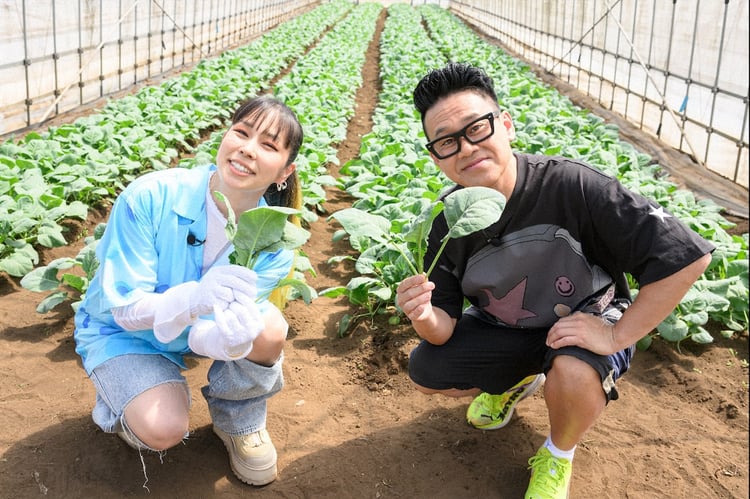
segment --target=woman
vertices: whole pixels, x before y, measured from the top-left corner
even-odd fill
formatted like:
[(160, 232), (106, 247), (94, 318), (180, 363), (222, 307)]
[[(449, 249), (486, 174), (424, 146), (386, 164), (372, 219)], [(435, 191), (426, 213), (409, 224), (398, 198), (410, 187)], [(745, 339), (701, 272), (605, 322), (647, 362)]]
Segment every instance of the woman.
[(196, 354), (215, 359), (208, 372), (208, 385), (203, 387), (215, 432), (227, 446), (233, 472), (245, 483), (262, 486), (276, 479), (276, 451), (266, 429), (266, 400), (282, 388), (282, 350), (288, 327), (279, 309), (265, 298), (290, 271), (294, 255), (288, 250), (262, 254), (253, 270), (229, 263), (228, 256), (233, 249), (225, 234), (227, 207), (214, 193), (221, 192), (237, 216), (247, 210), (270, 203), (299, 208), (299, 185), (294, 162), (304, 137), (301, 126), (291, 109), (272, 97), (262, 96), (243, 103), (236, 111), (217, 151), (216, 164), (192, 169), (175, 168), (146, 174), (132, 182), (115, 201), (105, 232), (97, 248), (99, 268), (76, 315), (76, 349), (98, 393), (92, 419), (106, 432), (116, 433), (134, 448), (163, 451), (181, 442), (188, 434), (190, 393), (180, 370), (186, 367), (182, 356)]

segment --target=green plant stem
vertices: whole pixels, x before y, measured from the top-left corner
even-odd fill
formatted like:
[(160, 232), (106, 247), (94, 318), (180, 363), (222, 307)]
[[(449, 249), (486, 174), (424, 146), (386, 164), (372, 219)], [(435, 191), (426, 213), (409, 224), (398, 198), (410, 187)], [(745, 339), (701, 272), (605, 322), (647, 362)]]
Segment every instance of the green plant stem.
[(253, 259), (253, 255), (250, 255), (244, 265), (245, 267), (249, 269), (253, 269), (256, 262), (254, 257)]
[(426, 273), (428, 279), (430, 275), (438, 260), (441, 253), (442, 253), (450, 238), (451, 237), (447, 236), (443, 238), (443, 239), (436, 255), (432, 262), (432, 263)]
[(419, 269), (414, 267), (407, 255), (403, 251), (395, 242), (389, 241), (393, 246), (401, 255), (407, 263), (407, 264), (414, 274), (415, 275), (420, 274), (422, 269), (422, 264), (419, 262), (417, 262)]

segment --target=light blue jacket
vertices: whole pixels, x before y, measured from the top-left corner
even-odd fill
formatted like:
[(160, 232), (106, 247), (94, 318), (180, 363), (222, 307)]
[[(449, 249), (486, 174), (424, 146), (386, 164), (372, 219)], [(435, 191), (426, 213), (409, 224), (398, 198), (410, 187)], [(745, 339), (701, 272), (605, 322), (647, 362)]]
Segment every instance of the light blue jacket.
[[(183, 355), (190, 352), (187, 342), (188, 328), (176, 339), (168, 344), (161, 343), (155, 338), (153, 330), (125, 331), (113, 320), (111, 309), (132, 304), (150, 293), (161, 293), (175, 285), (200, 279), (203, 260), (203, 246), (189, 245), (187, 241), (190, 234), (203, 241), (207, 230), (206, 193), (210, 174), (217, 167), (210, 165), (193, 169), (173, 168), (146, 174), (133, 181), (118, 197), (112, 208), (105, 232), (96, 249), (99, 267), (76, 314), (75, 321), (76, 351), (82, 358), (84, 368), (89, 373), (102, 362), (119, 355), (131, 353), (161, 354), (184, 368)], [(258, 296), (267, 296), (280, 280), (288, 275), (293, 262), (293, 251), (281, 250), (274, 253), (262, 253), (254, 269), (258, 277)], [(230, 245), (213, 265), (229, 265), (228, 256), (234, 248)], [(259, 305), (262, 311), (273, 305), (265, 301)], [(259, 205), (266, 205), (262, 198)]]

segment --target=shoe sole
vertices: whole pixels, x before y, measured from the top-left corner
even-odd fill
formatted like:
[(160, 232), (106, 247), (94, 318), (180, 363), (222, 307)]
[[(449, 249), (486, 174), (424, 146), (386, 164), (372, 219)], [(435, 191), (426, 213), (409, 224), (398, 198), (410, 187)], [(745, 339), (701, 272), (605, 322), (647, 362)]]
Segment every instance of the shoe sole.
[[(214, 433), (221, 439), (225, 446), (229, 455), (230, 467), (237, 478), (244, 483), (255, 486), (261, 486), (266, 485), (274, 481), (277, 477), (277, 458), (275, 448), (273, 463), (269, 466), (265, 468), (251, 468), (241, 462), (234, 459), (234, 445), (229, 435), (224, 435), (214, 429)], [(247, 476), (251, 474), (254, 476)]]
[(470, 422), (468, 423), (476, 429), (487, 430), (494, 430), (502, 428), (506, 426), (510, 423), (516, 407), (519, 402), (530, 396), (537, 391), (539, 387), (543, 384), (546, 378), (543, 374), (542, 374), (535, 377), (534, 381), (524, 387), (524, 389), (520, 391), (516, 391), (511, 397), (512, 401), (507, 415), (503, 420), (485, 425), (475, 425)]

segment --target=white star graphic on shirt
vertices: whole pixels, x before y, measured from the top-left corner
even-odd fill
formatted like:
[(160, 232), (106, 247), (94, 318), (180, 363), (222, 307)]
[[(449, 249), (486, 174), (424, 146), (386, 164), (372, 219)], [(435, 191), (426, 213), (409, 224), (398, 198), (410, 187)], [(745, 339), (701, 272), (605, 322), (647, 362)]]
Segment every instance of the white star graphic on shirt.
[(672, 218), (672, 216), (664, 211), (664, 208), (660, 206), (658, 208), (654, 208), (652, 205), (649, 215), (652, 215), (657, 217), (663, 222), (668, 218)]

